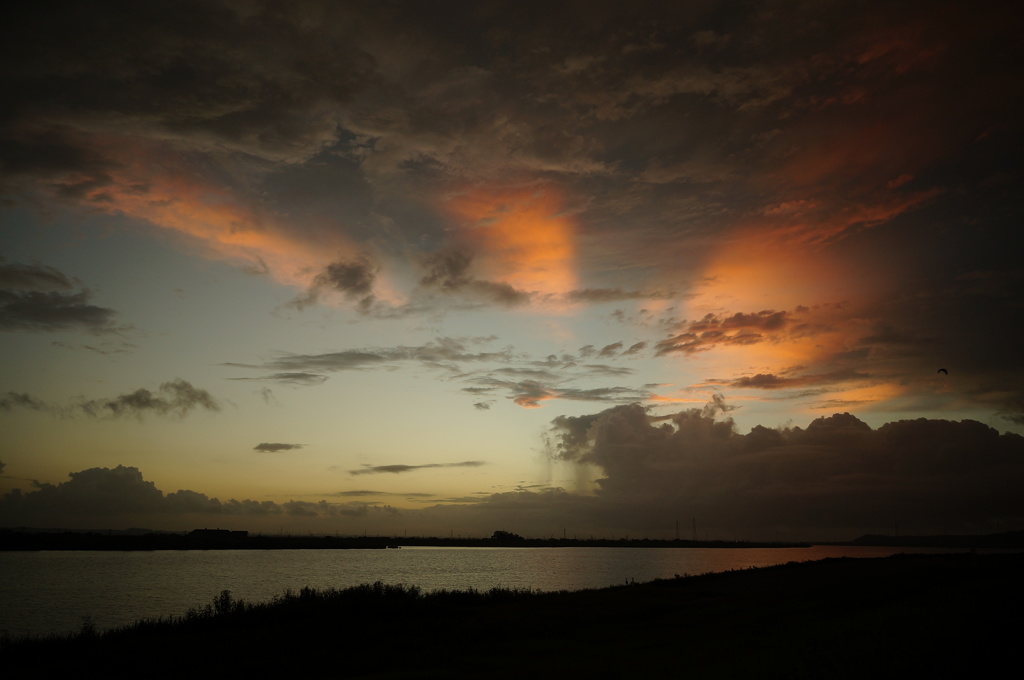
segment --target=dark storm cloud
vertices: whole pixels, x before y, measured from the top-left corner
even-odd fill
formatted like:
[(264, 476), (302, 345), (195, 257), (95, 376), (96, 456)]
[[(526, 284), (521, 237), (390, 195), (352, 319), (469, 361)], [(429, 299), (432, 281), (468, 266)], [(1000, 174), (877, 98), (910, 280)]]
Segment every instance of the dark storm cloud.
[[(474, 178), (473, 170), (493, 173), (498, 166), (575, 178), (614, 173), (651, 185), (596, 198), (594, 213), (625, 204), (631, 214), (657, 212), (642, 208), (666, 184), (689, 196), (687, 184), (737, 182), (768, 172), (769, 163), (817, 142), (840, 145), (826, 123), (849, 118), (841, 138), (859, 139), (845, 130), (866, 131), (906, 103), (899, 86), (909, 79), (930, 102), (946, 101), (961, 83), (980, 96), (945, 113), (963, 128), (977, 110), (990, 111), (993, 96), (969, 80), (975, 73), (1006, 74), (1009, 70), (997, 50), (977, 50), (971, 32), (995, 32), (993, 42), (1013, 35), (1014, 15), (1001, 3), (968, 11), (954, 3), (911, 4), (905, 9), (854, 8), (844, 3), (779, 12), (766, 2), (731, 9), (640, 4), (602, 7), (448, 3), (442, 10), (419, 5), (337, 4), (232, 8), (205, 4), (152, 3), (144, 9), (88, 12), (72, 5), (57, 11), (26, 10), (8, 24), (22, 50), (1, 73), (16, 122), (57, 121), (103, 130), (122, 120), (156, 138), (170, 137), (202, 149), (225, 149), (273, 160), (302, 161), (329, 144), (350, 154), (368, 177), (408, 178), (414, 186), (438, 174)], [(914, 174), (916, 163), (884, 162), (867, 152), (856, 168), (892, 180)], [(912, 137), (941, 136), (950, 125), (931, 116)], [(883, 144), (910, 124), (906, 113), (887, 124), (896, 130), (864, 137)], [(731, 189), (732, 198), (760, 200), (757, 186)], [(62, 165), (80, 168), (84, 163), (66, 151), (49, 156), (70, 156)], [(33, 159), (47, 156), (41, 149), (17, 155)], [(580, 27), (568, 35), (561, 26)]]
[[(311, 203), (359, 250), (388, 238), (414, 261), (428, 260), (427, 275), (406, 277), (429, 300), (395, 310), (372, 296), (372, 276), (386, 276), (386, 256), (373, 265), (347, 258), (325, 267), (302, 302), (334, 290), (353, 299), (362, 311), (381, 318), (430, 311), (450, 297), (480, 305), (518, 306), (542, 299), (471, 268), (473, 255), (435, 212), (437, 196), (465, 183), (509, 184), (539, 178), (564, 186), (581, 227), (574, 255), (586, 286), (564, 294), (566, 300), (592, 304), (686, 294), (709, 246), (748, 221), (798, 243), (831, 244), (845, 238), (874, 258), (901, 251), (937, 231), (923, 213), (934, 209), (943, 224), (940, 253), (967, 253), (947, 271), (926, 271), (902, 256), (900, 265), (920, 272), (928, 285), (983, 270), (998, 276), (1012, 264), (1008, 255), (991, 246), (1020, 215), (1019, 175), (1012, 152), (1019, 144), (1018, 35), (1021, 19), (1012, 3), (911, 2), (882, 7), (847, 3), (809, 4), (782, 12), (769, 1), (742, 5), (635, 3), (601, 6), (491, 3), (339, 3), (279, 5), (156, 2), (129, 8), (116, 4), (23, 9), (4, 23), (5, 45), (18, 48), (0, 69), (7, 105), (0, 129), (0, 172), (20, 179), (15, 194), (36, 188), (95, 206), (118, 191), (151, 191), (132, 159), (161, 157), (172, 147), (209, 171), (202, 176), (260, 215), (288, 215), (278, 234), (308, 246), (324, 236), (297, 216)], [(762, 343), (772, 329), (718, 330), (686, 331), (657, 348), (664, 353), (693, 353), (722, 343)], [(895, 226), (883, 236), (866, 234), (879, 225)], [(337, 172), (330, 183), (315, 171)]]
[[(19, 57), (0, 70), (11, 105), (7, 118), (22, 121), (71, 121), (101, 129), (119, 118), (130, 128), (157, 131), (163, 136), (191, 140), (193, 144), (217, 145), (271, 159), (288, 159), (308, 155), (334, 133), (334, 121), (323, 106), (329, 83), (301, 76), (306, 72), (328, 72), (333, 100), (344, 99), (369, 72), (370, 61), (344, 43), (301, 28), (303, 13), (265, 12), (255, 7), (235, 10), (207, 3), (153, 3), (143, 8), (107, 3), (87, 8), (63, 2), (58, 11), (25, 9), (6, 25), (4, 44), (19, 46)], [(59, 147), (44, 155), (45, 139), (30, 139), (37, 148), (23, 156), (50, 158), (50, 167), (81, 169), (81, 154)], [(276, 45), (273, 58), (266, 52), (266, 45)]]
[(181, 378), (161, 384), (156, 392), (143, 388), (109, 399), (95, 399), (80, 403), (76, 406), (90, 416), (105, 417), (135, 416), (140, 418), (147, 414), (168, 415), (183, 417), (195, 409), (200, 408), (210, 411), (220, 411), (221, 404), (207, 391), (196, 387)]
[(348, 471), (353, 475), (380, 474), (398, 474), (421, 469), (440, 468), (467, 467), (479, 467), (487, 464), (483, 461), (464, 461), (455, 463), (440, 463), (413, 465), (399, 464), (372, 466), (367, 465), (362, 468)]
[(290, 451), (304, 448), (304, 444), (274, 443), (268, 443), (264, 442), (257, 445), (253, 448), (254, 451), (267, 452)]
[(19, 135), (3, 136), (0, 140), (0, 176), (35, 175), (44, 177), (64, 172), (85, 173), (84, 177), (105, 177), (109, 183), (109, 176), (101, 170), (108, 164), (97, 154), (81, 147), (82, 140), (67, 128), (52, 127), (40, 129), (28, 130)]
[(0, 257), (0, 331), (46, 331), (79, 330), (91, 333), (107, 333), (119, 330), (113, 326), (114, 310), (89, 304), (91, 293), (80, 287), (62, 272), (52, 267), (5, 262)]
[(892, 422), (875, 429), (846, 412), (816, 419), (805, 428), (787, 427), (771, 429), (756, 425), (746, 436), (737, 432), (731, 418), (720, 419), (706, 409), (692, 409), (655, 419), (634, 403), (587, 416), (555, 418), (549, 451), (555, 459), (596, 466), (603, 475), (597, 482), (598, 497), (642, 515), (654, 507), (683, 516), (705, 517), (723, 529), (750, 531), (778, 527), (801, 527), (808, 531), (831, 527), (857, 531), (877, 530), (897, 521), (934, 532), (946, 527), (981, 530), (1024, 521), (1024, 504), (1016, 490), (1024, 479), (1024, 436), (1001, 433), (976, 421), (914, 420)]

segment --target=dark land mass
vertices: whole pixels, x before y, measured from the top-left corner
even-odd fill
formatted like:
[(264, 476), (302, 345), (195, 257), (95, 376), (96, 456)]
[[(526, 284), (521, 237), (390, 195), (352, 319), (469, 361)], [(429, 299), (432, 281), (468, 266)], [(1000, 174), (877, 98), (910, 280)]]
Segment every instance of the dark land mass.
[(410, 546), (461, 547), (631, 547), (724, 548), (807, 547), (805, 543), (636, 539), (541, 539), (525, 538), (503, 532), (494, 532), (506, 535), (483, 538), (396, 537), (362, 536), (349, 537), (323, 536), (246, 535), (246, 533), (214, 530), (183, 533), (43, 532), (12, 530), (0, 530), (0, 551), (11, 550), (203, 550), (215, 549), (252, 550), (287, 549), (380, 549)]
[(890, 547), (926, 547), (949, 548), (992, 549), (1024, 549), (1024, 531), (1012, 531), (1003, 533), (980, 535), (940, 535), (918, 536), (878, 535), (865, 535), (843, 545), (852, 545)]
[(1019, 666), (1022, 623), (1024, 553), (985, 555), (967, 553), (862, 559), (843, 558), (665, 580), (586, 591), (547, 593), (511, 590), (422, 593), (414, 588), (377, 584), (337, 591), (300, 591), (257, 606), (233, 601), (227, 592), (208, 607), (174, 620), (147, 622), (102, 634), (85, 627), (78, 636), (5, 643), (0, 653), (5, 671), (51, 677), (66, 673), (112, 677), (221, 677), (323, 674), (347, 678), (661, 678), (676, 677), (753, 678), (994, 677)]

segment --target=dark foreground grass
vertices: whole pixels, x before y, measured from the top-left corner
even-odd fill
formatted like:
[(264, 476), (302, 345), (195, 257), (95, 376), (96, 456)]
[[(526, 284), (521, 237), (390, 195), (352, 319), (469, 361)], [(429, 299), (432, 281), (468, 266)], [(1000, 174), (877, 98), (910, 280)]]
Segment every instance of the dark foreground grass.
[(345, 678), (641, 678), (660, 677), (733, 678), (993, 677), (1019, 666), (1022, 627), (1024, 555), (963, 555), (904, 555), (881, 559), (838, 559), (676, 579), (587, 591), (548, 593), (514, 590), (423, 592), (419, 589), (378, 583), (343, 590), (290, 592), (268, 603), (245, 603), (223, 594), (210, 605), (177, 618), (142, 622), (102, 634), (85, 627), (77, 636), (6, 642), (0, 652), (0, 668), (14, 672), (154, 677), (298, 674)]

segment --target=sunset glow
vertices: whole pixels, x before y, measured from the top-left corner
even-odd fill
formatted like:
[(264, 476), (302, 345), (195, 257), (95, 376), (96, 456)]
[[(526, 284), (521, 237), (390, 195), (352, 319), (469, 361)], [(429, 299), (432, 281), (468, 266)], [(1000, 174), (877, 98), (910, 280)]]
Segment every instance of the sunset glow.
[[(907, 532), (958, 531), (965, 534), (1024, 528), (1024, 367), (1017, 329), (1024, 281), (1015, 240), (1021, 221), (1021, 11), (1012, 3), (811, 3), (782, 10), (770, 3), (634, 3), (514, 5), (497, 1), (263, 4), (244, 0), (135, 8), (104, 2), (25, 5), (5, 24), (12, 53), (1, 72), (6, 106), (0, 127), (0, 345), (0, 527), (189, 529), (195, 525), (304, 534), (569, 532), (667, 536), (676, 517), (703, 516), (720, 538), (846, 538), (885, 530), (901, 507)], [(878, 491), (833, 480), (878, 479)]]
[(577, 283), (574, 265), (574, 227), (572, 218), (562, 213), (562, 206), (554, 187), (545, 186), (505, 190), (471, 189), (448, 200), (445, 205), (459, 223), (458, 237), (480, 250), (480, 267), (489, 277), (524, 291), (550, 295), (565, 293), (575, 288)]

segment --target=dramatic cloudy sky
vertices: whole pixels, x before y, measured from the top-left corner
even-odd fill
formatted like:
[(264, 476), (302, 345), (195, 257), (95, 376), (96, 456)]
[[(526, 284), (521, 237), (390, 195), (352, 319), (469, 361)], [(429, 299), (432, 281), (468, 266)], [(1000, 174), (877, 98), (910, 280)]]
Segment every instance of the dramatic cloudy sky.
[(7, 16), (1, 28), (0, 183), (0, 525), (187, 528), (489, 535), (496, 528), (520, 533), (672, 537), (676, 520), (711, 537), (852, 537), (866, 532), (993, 531), (1024, 527), (1024, 355), (1020, 348), (1024, 270), (1014, 236), (1022, 222), (1022, 21), (1015, 3), (714, 2), (46, 2)]

